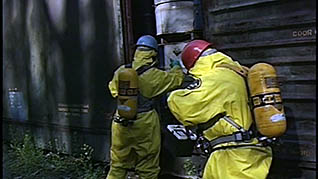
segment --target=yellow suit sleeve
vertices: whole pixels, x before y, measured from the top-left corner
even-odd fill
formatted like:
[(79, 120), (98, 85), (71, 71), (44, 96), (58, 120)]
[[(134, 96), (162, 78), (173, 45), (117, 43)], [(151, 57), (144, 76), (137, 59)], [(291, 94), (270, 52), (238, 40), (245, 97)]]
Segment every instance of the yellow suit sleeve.
[(139, 83), (141, 87), (140, 90), (144, 97), (151, 98), (162, 94), (174, 89), (178, 87), (182, 84), (184, 76), (184, 75), (181, 68), (179, 67), (175, 67), (169, 72), (161, 70), (154, 68), (150, 69), (140, 76), (139, 77)]

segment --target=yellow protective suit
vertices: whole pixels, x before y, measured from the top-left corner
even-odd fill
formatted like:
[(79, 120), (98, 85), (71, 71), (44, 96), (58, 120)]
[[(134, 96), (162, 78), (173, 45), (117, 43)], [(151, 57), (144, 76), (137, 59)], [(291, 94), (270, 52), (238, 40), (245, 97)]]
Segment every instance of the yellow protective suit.
[[(252, 121), (250, 110), (247, 103), (248, 98), (245, 83), (243, 78), (235, 72), (227, 68), (216, 66), (220, 64), (228, 64), (235, 65), (242, 69), (239, 63), (235, 62), (229, 57), (219, 52), (206, 56), (200, 57), (189, 71), (195, 78), (199, 78), (201, 83), (197, 88), (191, 89), (181, 89), (173, 91), (168, 98), (168, 105), (173, 115), (185, 126), (192, 126), (204, 123), (210, 120), (215, 120), (214, 124), (203, 132), (204, 137), (210, 141), (221, 136), (229, 135), (239, 130), (223, 119), (217, 119), (218, 114), (224, 113), (246, 130), (250, 128)], [(205, 167), (203, 177), (205, 179), (265, 179), (268, 173), (272, 159), (272, 151), (270, 147), (264, 147), (256, 146), (235, 147), (217, 150), (211, 153)], [(214, 147), (228, 146), (249, 145), (258, 143), (257, 138), (249, 142), (231, 142), (220, 144)]]
[[(142, 179), (157, 179), (160, 170), (159, 163), (159, 158), (161, 142), (159, 117), (156, 111), (154, 109), (147, 112), (139, 113), (138, 112), (136, 121), (131, 125), (126, 127), (113, 121), (112, 124), (112, 135), (111, 154), (111, 167), (107, 179), (124, 179), (127, 173), (127, 169), (135, 168), (136, 171)], [(151, 68), (139, 76), (138, 81), (139, 90), (142, 95), (147, 98), (152, 98), (162, 94), (179, 86), (182, 84), (184, 75), (180, 67), (175, 67), (169, 72), (163, 71), (156, 68)], [(144, 51), (136, 50), (133, 63), (133, 68), (136, 69), (144, 65), (151, 65), (153, 62), (152, 57), (156, 55), (156, 51)], [(112, 80), (109, 84), (110, 91), (113, 97), (116, 98), (118, 94), (117, 84), (118, 84), (118, 69), (116, 71)], [(124, 66), (119, 67), (124, 69)]]

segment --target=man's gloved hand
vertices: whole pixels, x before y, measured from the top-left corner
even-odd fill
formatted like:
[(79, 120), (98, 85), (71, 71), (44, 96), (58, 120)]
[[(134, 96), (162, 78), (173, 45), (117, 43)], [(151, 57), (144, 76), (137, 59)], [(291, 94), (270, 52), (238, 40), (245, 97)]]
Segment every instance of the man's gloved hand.
[(177, 60), (170, 59), (170, 67), (173, 68), (174, 66), (178, 66), (181, 67), (181, 65), (179, 61)]

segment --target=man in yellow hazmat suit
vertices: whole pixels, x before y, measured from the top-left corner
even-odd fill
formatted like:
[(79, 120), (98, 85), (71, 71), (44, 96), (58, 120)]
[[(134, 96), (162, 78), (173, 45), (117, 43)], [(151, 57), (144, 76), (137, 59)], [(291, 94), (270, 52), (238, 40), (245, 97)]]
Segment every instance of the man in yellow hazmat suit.
[(233, 69), (237, 69), (243, 73), (244, 69), (239, 63), (234, 61), (228, 56), (211, 47), (211, 43), (203, 40), (195, 40), (190, 42), (185, 46), (181, 55), (183, 63), (188, 70), (188, 73), (196, 79), (195, 82), (184, 89), (180, 89), (173, 91), (167, 99), (169, 108), (174, 116), (185, 126), (198, 126), (202, 128), (202, 135), (204, 140), (208, 141), (211, 146), (208, 153), (209, 157), (204, 169), (203, 175), (203, 179), (264, 179), (267, 177), (272, 160), (272, 151), (270, 147), (262, 145), (255, 137), (249, 137), (248, 131), (252, 123), (252, 118), (248, 103), (248, 99), (247, 88), (243, 77)]
[[(135, 170), (142, 179), (157, 179), (160, 170), (159, 163), (159, 158), (161, 142), (159, 116), (154, 108), (153, 108), (151, 99), (178, 87), (182, 84), (184, 76), (180, 64), (176, 61), (174, 61), (175, 66), (168, 72), (155, 68), (156, 58), (158, 47), (156, 39), (148, 34), (139, 38), (136, 44), (137, 48), (134, 55), (134, 59), (131, 66), (138, 72), (140, 72), (138, 78), (139, 94), (138, 99), (138, 112), (135, 120), (132, 125), (125, 126), (115, 121), (112, 122), (112, 133), (111, 156), (111, 166), (108, 174), (107, 179), (125, 179), (128, 169), (134, 168)], [(125, 66), (123, 65), (116, 70), (113, 78), (109, 85), (110, 92), (115, 99), (118, 95), (118, 71)]]

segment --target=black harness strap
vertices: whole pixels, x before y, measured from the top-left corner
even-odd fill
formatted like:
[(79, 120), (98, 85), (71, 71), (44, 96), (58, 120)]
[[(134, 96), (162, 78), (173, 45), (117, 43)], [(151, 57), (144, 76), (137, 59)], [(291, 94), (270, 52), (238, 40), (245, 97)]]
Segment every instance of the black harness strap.
[(201, 133), (211, 127), (221, 119), (225, 114), (221, 113), (223, 114), (219, 114), (214, 117), (206, 122), (204, 123), (202, 123), (198, 124), (198, 131), (196, 132)]
[(138, 75), (138, 76), (142, 74), (148, 70), (152, 68), (156, 68), (152, 65), (144, 65), (140, 67), (136, 70)]
[[(154, 108), (153, 106), (153, 102), (152, 100), (145, 97), (140, 93), (138, 95), (138, 106), (137, 111), (138, 113), (147, 112), (153, 109)], [(144, 65), (140, 67), (136, 70), (138, 75), (138, 76), (142, 75), (142, 74), (152, 68), (155, 68), (154, 65)]]
[(213, 148), (215, 146), (222, 143), (233, 142), (242, 142), (251, 140), (253, 136), (251, 135), (253, 135), (252, 131), (246, 130), (237, 124), (230, 118), (228, 116), (224, 116), (224, 117), (220, 119), (223, 119), (239, 130), (238, 132), (234, 132), (233, 134), (227, 136), (223, 136), (213, 140), (209, 142), (211, 147)]
[(241, 142), (248, 141), (252, 139), (252, 135), (251, 131), (247, 131), (243, 132), (239, 131), (240, 132), (236, 132), (231, 135), (225, 136), (223, 136), (209, 142), (211, 147), (213, 148), (215, 146), (219, 144), (231, 142)]

